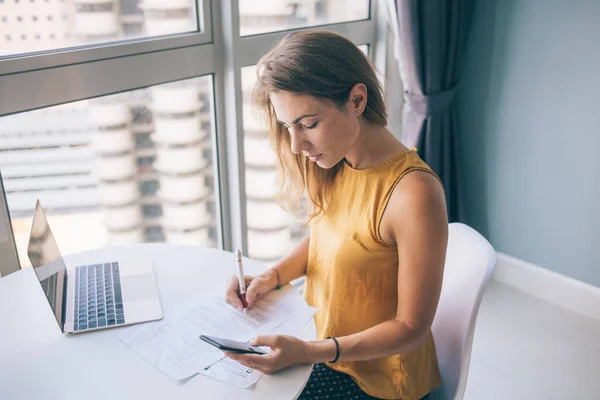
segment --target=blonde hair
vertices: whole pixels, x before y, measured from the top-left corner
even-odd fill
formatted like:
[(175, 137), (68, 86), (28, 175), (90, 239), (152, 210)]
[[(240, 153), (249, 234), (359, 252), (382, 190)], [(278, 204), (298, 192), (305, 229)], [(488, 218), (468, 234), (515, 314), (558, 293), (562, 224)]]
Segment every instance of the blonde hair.
[(302, 154), (294, 154), (291, 150), (291, 140), (286, 128), (278, 122), (270, 97), (270, 93), (280, 91), (309, 95), (319, 99), (332, 101), (341, 110), (348, 100), (352, 88), (358, 83), (363, 83), (367, 89), (367, 103), (362, 115), (370, 123), (386, 126), (387, 118), (382, 88), (377, 78), (376, 71), (368, 57), (349, 40), (330, 31), (311, 31), (298, 31), (288, 34), (261, 58), (257, 66), (257, 80), (253, 95), (255, 105), (267, 124), (271, 141), (278, 158), (278, 169), (281, 185), (277, 201), (284, 209), (298, 211), (302, 194), (306, 191), (314, 207), (310, 215), (310, 220), (321, 214), (325, 210), (327, 190), (342, 166), (343, 160), (330, 169), (323, 169)]

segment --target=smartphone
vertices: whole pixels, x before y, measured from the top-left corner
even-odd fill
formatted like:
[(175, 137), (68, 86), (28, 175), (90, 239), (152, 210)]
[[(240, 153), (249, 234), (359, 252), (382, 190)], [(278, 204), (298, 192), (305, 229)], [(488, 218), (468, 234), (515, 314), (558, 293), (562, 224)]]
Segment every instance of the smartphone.
[(268, 353), (262, 349), (258, 347), (252, 346), (246, 342), (242, 342), (236, 341), (210, 336), (200, 335), (200, 339), (209, 344), (221, 350), (233, 353), (244, 354), (256, 354), (263, 355)]

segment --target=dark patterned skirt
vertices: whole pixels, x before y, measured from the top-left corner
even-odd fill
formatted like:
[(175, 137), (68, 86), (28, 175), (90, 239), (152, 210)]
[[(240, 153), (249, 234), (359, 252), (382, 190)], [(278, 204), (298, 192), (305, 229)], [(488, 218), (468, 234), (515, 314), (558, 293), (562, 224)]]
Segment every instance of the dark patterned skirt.
[[(328, 367), (324, 364), (315, 364), (313, 370), (305, 387), (298, 400), (318, 400), (333, 399), (356, 400), (378, 400), (378, 398), (373, 397), (363, 392), (360, 388), (352, 379), (349, 375), (336, 371)], [(429, 398), (428, 394), (420, 400), (425, 400)]]

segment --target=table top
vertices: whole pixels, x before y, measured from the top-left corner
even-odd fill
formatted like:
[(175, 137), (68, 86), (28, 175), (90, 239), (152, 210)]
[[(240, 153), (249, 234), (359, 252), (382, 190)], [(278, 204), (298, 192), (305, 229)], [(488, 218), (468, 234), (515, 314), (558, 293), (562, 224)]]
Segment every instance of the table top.
[[(173, 381), (120, 341), (117, 337), (124, 328), (116, 328), (73, 335), (62, 335), (33, 270), (29, 268), (19, 271), (0, 279), (0, 398), (7, 399), (133, 399), (244, 399), (294, 399), (298, 397), (311, 374), (312, 366), (295, 366), (271, 375), (264, 375), (253, 389), (241, 389), (202, 375), (197, 375), (184, 382)], [(143, 256), (153, 261), (163, 311), (176, 306), (192, 296), (223, 285), (234, 272), (233, 255), (224, 251), (199, 247), (164, 244), (141, 244), (132, 246), (107, 248), (66, 256), (65, 261), (68, 266), (111, 261), (134, 256)], [(258, 274), (266, 268), (262, 263), (245, 259), (245, 274)], [(315, 339), (315, 326), (312, 320), (305, 327), (300, 337), (307, 340)]]

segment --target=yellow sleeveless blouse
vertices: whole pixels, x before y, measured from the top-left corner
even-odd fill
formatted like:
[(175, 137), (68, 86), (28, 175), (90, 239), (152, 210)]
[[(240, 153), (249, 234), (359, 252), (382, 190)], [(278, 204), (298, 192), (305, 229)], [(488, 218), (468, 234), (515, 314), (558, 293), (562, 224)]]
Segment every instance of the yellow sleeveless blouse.
[[(308, 304), (319, 309), (315, 317), (318, 340), (329, 336), (340, 337), (360, 332), (395, 317), (397, 305), (398, 256), (397, 247), (385, 243), (379, 235), (379, 224), (393, 190), (402, 177), (411, 171), (420, 170), (428, 172), (439, 178), (420, 158), (413, 150), (398, 155), (372, 168), (361, 170), (354, 169), (345, 163), (333, 181), (325, 215), (315, 218), (311, 224), (308, 262), (304, 295)], [(372, 396), (384, 399), (417, 400), (442, 384), (431, 330), (426, 339), (414, 350), (409, 353), (392, 355), (384, 358), (353, 362), (339, 362), (327, 365), (333, 369), (351, 376), (363, 391)]]

